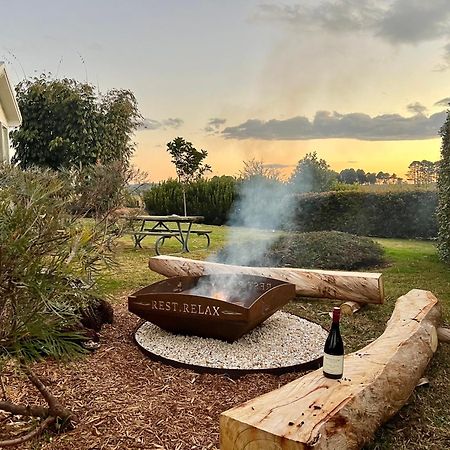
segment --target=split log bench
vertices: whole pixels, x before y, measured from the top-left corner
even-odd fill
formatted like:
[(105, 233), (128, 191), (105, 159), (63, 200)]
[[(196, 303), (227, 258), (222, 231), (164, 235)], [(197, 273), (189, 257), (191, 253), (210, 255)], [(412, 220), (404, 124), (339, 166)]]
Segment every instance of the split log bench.
[(445, 342), (445, 330), (438, 328), (441, 318), (437, 299), (431, 292), (415, 289), (398, 299), (384, 333), (377, 339), (362, 349), (345, 356), (343, 380), (332, 380), (324, 377), (321, 369), (309, 373), (276, 390), (258, 397), (223, 413), (220, 418), (220, 450), (254, 450), (258, 449), (277, 450), (347, 450), (360, 448), (371, 439), (377, 428), (396, 413), (405, 403), (413, 391), (438, 346), (438, 338)]

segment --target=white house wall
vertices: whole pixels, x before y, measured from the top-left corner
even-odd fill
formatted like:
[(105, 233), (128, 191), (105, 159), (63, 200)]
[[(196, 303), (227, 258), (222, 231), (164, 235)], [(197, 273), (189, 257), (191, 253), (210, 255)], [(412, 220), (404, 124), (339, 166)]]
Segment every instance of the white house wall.
[(6, 126), (7, 122), (5, 114), (1, 104), (0, 102), (0, 123), (4, 125), (2, 126)]
[(6, 127), (6, 118), (1, 103), (0, 106), (0, 162), (8, 162), (10, 155), (9, 149), (8, 130)]

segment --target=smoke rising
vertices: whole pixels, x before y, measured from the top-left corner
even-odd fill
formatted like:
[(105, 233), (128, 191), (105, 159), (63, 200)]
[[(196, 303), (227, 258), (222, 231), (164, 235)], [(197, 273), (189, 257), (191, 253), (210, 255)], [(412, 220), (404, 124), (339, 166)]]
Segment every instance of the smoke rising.
[[(278, 237), (277, 231), (284, 228), (288, 228), (292, 221), (295, 208), (295, 197), (292, 193), (292, 185), (260, 176), (255, 176), (241, 182), (239, 188), (238, 199), (233, 205), (227, 224), (230, 228), (226, 237), (225, 251), (218, 256), (214, 254), (209, 260), (226, 264), (235, 264), (245, 266), (251, 265), (255, 261), (267, 260), (266, 253)], [(245, 285), (237, 295), (236, 290), (242, 285), (241, 275), (237, 274), (229, 277), (223, 282), (218, 279), (214, 280), (214, 273), (205, 272), (205, 275), (211, 275), (213, 282), (200, 280), (195, 290), (195, 295), (216, 296), (210, 287), (214, 284), (214, 289), (227, 293), (227, 297), (246, 296)], [(249, 232), (249, 243), (245, 242), (241, 234), (236, 231), (238, 227), (245, 227)], [(252, 230), (256, 232), (263, 230), (267, 231), (263, 236), (253, 235)]]

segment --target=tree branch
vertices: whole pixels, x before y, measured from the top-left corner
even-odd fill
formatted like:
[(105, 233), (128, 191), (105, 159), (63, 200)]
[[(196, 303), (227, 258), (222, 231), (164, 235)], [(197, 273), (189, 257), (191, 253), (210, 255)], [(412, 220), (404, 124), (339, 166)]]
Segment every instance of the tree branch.
[(40, 406), (29, 405), (21, 404), (15, 404), (8, 401), (0, 401), (0, 410), (8, 412), (14, 415), (20, 415), (28, 417), (40, 417), (44, 419), (50, 415), (50, 409)]
[(44, 420), (34, 429), (30, 432), (24, 435), (14, 439), (0, 441), (0, 448), (16, 446), (27, 441), (40, 434), (47, 427), (56, 421), (56, 417), (49, 416)]
[(58, 417), (64, 420), (69, 420), (74, 415), (71, 411), (63, 407), (53, 395), (49, 391), (42, 382), (36, 374), (34, 374), (28, 366), (24, 364), (20, 365), (29, 379), (31, 383), (35, 386), (44, 398), (49, 406), (49, 413), (51, 416)]

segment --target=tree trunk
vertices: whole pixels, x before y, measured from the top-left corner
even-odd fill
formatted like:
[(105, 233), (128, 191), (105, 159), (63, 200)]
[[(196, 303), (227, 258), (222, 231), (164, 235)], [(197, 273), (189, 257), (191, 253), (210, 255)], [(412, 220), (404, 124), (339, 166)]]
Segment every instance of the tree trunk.
[(384, 297), (382, 274), (376, 273), (333, 271), (284, 268), (249, 267), (229, 265), (162, 255), (150, 258), (149, 263), (150, 269), (168, 277), (188, 275), (193, 276), (199, 276), (204, 274), (225, 273), (250, 274), (277, 279), (295, 284), (297, 294), (302, 296), (346, 300), (350, 300), (363, 303), (383, 303)]
[(184, 213), (185, 218), (187, 216), (187, 212), (186, 195), (185, 187), (184, 184), (182, 189), (183, 193), (183, 197)]
[(323, 449), (358, 449), (371, 439), (377, 428), (396, 413), (407, 401), (437, 348), (438, 343), (436, 330), (440, 317), (437, 299), (429, 291), (413, 290), (398, 299), (385, 331), (380, 337), (362, 349), (345, 357), (343, 380), (332, 380), (324, 377), (321, 369), (312, 372), (276, 390), (256, 398), (223, 413), (220, 419), (221, 450), (260, 449), (274, 450)]

